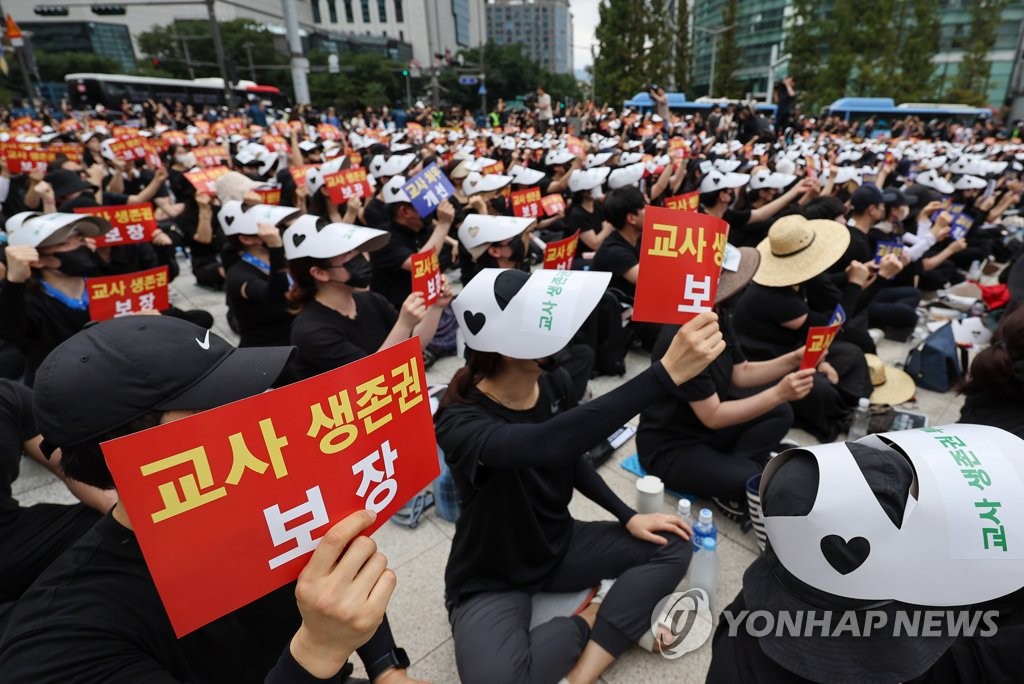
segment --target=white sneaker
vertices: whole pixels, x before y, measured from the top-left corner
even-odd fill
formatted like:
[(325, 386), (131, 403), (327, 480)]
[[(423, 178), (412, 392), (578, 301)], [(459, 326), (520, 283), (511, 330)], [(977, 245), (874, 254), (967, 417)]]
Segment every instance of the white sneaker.
[(593, 598), (591, 599), (590, 604), (597, 605), (601, 603), (607, 595), (616, 580), (614, 579), (602, 579), (600, 584)]

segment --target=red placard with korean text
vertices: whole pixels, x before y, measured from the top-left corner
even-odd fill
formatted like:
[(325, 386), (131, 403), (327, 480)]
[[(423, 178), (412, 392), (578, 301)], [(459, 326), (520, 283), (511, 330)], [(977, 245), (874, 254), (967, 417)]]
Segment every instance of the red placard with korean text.
[(152, 204), (148, 202), (128, 205), (124, 205), (74, 208), (74, 213), (85, 214), (102, 217), (111, 223), (112, 229), (105, 234), (94, 237), (97, 247), (103, 247), (150, 242), (158, 228), (153, 209)]
[(264, 134), (259, 141), (271, 152), (289, 152), (289, 146), (285, 138), (278, 135)]
[(147, 138), (137, 133), (133, 135), (120, 136), (112, 141), (109, 147), (112, 154), (119, 159), (130, 162), (141, 159), (145, 159), (148, 154), (153, 151)]
[(18, 132), (35, 133), (41, 133), (43, 128), (42, 122), (33, 119), (29, 116), (25, 116), (10, 120), (10, 125), (13, 130)]
[(262, 204), (275, 205), (280, 205), (281, 199), (281, 188), (277, 187), (271, 188), (257, 188), (254, 192), (261, 197), (260, 201)]
[(365, 169), (357, 167), (343, 170), (324, 176), (324, 184), (331, 200), (335, 204), (341, 204), (346, 203), (354, 197), (372, 197), (372, 190), (368, 182)]
[(579, 230), (574, 235), (561, 240), (549, 242), (545, 247), (543, 266), (544, 269), (562, 270), (571, 270), (574, 258), (578, 247)]
[(13, 174), (28, 173), (35, 171), (45, 171), (48, 165), (54, 161), (58, 153), (50, 150), (41, 149), (27, 144), (17, 143), (0, 143), (0, 154), (6, 162), (9, 172)]
[(332, 124), (322, 123), (321, 124), (317, 124), (316, 129), (319, 136), (326, 140), (336, 141), (341, 139), (341, 132), (337, 127)]
[(206, 168), (215, 167), (219, 166), (228, 160), (228, 155), (224, 147), (217, 145), (208, 145), (210, 146), (197, 147), (192, 150), (196, 158), (196, 162), (198, 166)]
[(480, 170), (481, 175), (498, 175), (503, 174), (505, 170), (505, 166), (503, 161), (499, 160), (497, 162), (488, 166)]
[(52, 143), (47, 146), (47, 151), (65, 155), (72, 161), (81, 163), (83, 158), (84, 149), (84, 145), (80, 143)]
[(671, 324), (683, 324), (702, 312), (711, 310), (714, 303), (728, 232), (728, 223), (710, 215), (647, 206), (642, 236), (640, 260), (633, 316), (633, 320)]
[(834, 340), (841, 326), (841, 322), (830, 326), (817, 326), (808, 328), (805, 350), (800, 365), (800, 370), (815, 368)]
[(314, 549), (331, 526), (356, 510), (371, 509), (377, 512), (376, 522), (363, 534), (371, 533), (440, 473), (419, 339), (412, 338), (358, 361), (309, 379), (103, 444), (104, 455), (175, 633), (180, 637), (296, 579)]
[(297, 186), (304, 186), (306, 176), (311, 169), (318, 168), (320, 164), (308, 164), (310, 165), (294, 166), (289, 167), (289, 171), (293, 179)]
[(544, 196), (541, 201), (545, 215), (549, 217), (557, 215), (565, 211), (566, 207), (564, 198), (558, 194), (551, 194), (553, 195)]
[(528, 218), (539, 218), (543, 210), (542, 203), (542, 195), (539, 187), (531, 187), (521, 190), (511, 192), (511, 204), (514, 216)]
[(227, 167), (220, 166), (211, 168), (197, 170), (188, 172), (184, 174), (185, 178), (193, 185), (197, 192), (202, 192), (211, 195), (216, 195), (216, 179), (230, 171)]
[(568, 152), (578, 157), (584, 154), (584, 148), (580, 139), (574, 136), (568, 136), (566, 142), (566, 148)]
[(669, 209), (683, 211), (696, 212), (699, 207), (699, 192), (693, 192), (671, 197), (665, 199), (665, 207)]
[(683, 138), (675, 137), (669, 140), (668, 148), (670, 156), (674, 159), (687, 159), (689, 155), (689, 148), (686, 142)]
[(90, 320), (99, 321), (138, 313), (145, 310), (163, 310), (169, 308), (168, 281), (168, 266), (163, 266), (152, 269), (113, 276), (86, 279), (86, 286), (89, 298), (89, 310)]
[(412, 280), (412, 291), (423, 293), (426, 306), (432, 305), (439, 299), (441, 291), (441, 275), (437, 253), (433, 248), (425, 252), (411, 254)]

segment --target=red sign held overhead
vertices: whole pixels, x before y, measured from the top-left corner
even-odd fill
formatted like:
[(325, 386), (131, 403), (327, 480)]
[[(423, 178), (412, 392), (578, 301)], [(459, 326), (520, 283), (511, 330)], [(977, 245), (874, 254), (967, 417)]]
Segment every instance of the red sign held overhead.
[(367, 179), (367, 175), (365, 169), (358, 167), (343, 170), (324, 176), (324, 183), (333, 204), (343, 204), (355, 197), (372, 197), (372, 190)]
[(545, 247), (543, 269), (566, 270), (572, 270), (572, 265), (578, 248), (579, 234), (578, 230), (574, 235), (564, 239), (547, 243)]
[(549, 217), (555, 216), (565, 211), (566, 207), (565, 200), (561, 195), (555, 194), (551, 195), (545, 196), (541, 200), (545, 215)]
[(711, 310), (714, 303), (728, 232), (728, 225), (725, 221), (705, 214), (677, 211), (659, 207), (647, 206), (641, 242), (641, 251), (633, 318), (638, 321), (673, 324), (683, 324), (702, 312)]
[(102, 247), (150, 242), (158, 228), (153, 209), (152, 204), (148, 202), (128, 205), (107, 206), (74, 208), (74, 213), (84, 214), (103, 217), (112, 224), (112, 229), (105, 234), (95, 237), (96, 247)]
[(191, 171), (184, 174), (185, 178), (192, 184), (196, 191), (211, 195), (216, 195), (216, 179), (231, 171), (227, 167), (221, 166)]
[(543, 209), (541, 192), (539, 187), (533, 187), (511, 192), (511, 204), (514, 216), (528, 218), (539, 218)]
[(296, 579), (314, 549), (332, 525), (359, 509), (372, 509), (378, 514), (370, 534), (440, 473), (419, 339), (412, 338), (361, 360), (310, 379), (103, 444), (104, 455), (175, 633), (180, 637)]
[(89, 308), (90, 320), (100, 321), (123, 316), (136, 314), (148, 310), (163, 310), (169, 308), (168, 281), (168, 266), (162, 266), (154, 269), (113, 276), (86, 279), (86, 286), (89, 299)]
[(699, 192), (693, 192), (671, 197), (665, 199), (665, 208), (674, 210), (696, 212), (699, 207)]
[(412, 276), (412, 291), (423, 293), (426, 306), (434, 304), (440, 297), (442, 285), (438, 256), (434, 248), (425, 252), (415, 253), (411, 256)]

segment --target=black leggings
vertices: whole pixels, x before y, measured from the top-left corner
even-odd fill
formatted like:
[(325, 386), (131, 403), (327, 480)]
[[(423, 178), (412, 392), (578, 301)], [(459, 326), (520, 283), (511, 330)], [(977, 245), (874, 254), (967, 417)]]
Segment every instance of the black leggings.
[(705, 498), (716, 497), (738, 502), (745, 501), (745, 488), (747, 480), (762, 471), (771, 450), (775, 449), (793, 424), (794, 414), (789, 404), (781, 404), (751, 421), (713, 431), (700, 442), (682, 436), (677, 442), (659, 445), (659, 450), (648, 456), (638, 434), (638, 444), (641, 454), (641, 462), (648, 473), (660, 477), (669, 489)]
[(512, 590), (480, 593), (467, 598), (453, 608), (450, 615), (460, 681), (469, 684), (555, 684), (575, 665), (589, 638), (616, 658), (638, 640), (651, 625), (651, 614), (659, 601), (674, 591), (687, 570), (692, 554), (692, 544), (673, 535), (664, 547), (636, 539), (618, 522), (575, 522), (571, 542), (563, 560), (541, 589), (548, 592), (572, 592), (595, 586), (603, 579), (618, 578), (600, 606), (593, 631), (581, 617), (557, 617), (530, 630), (531, 596), (529, 592)]

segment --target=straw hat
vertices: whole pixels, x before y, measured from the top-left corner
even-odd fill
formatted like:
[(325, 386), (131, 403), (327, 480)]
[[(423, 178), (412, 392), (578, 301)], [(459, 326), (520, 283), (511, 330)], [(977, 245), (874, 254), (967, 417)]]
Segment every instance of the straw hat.
[(864, 354), (867, 364), (871, 381), (874, 388), (870, 398), (871, 404), (878, 404), (899, 405), (912, 399), (916, 392), (916, 386), (912, 377), (904, 371), (891, 366), (887, 366), (876, 354)]
[(808, 220), (802, 216), (795, 214), (780, 218), (771, 227), (767, 237), (756, 246), (761, 256), (761, 263), (753, 278), (754, 282), (764, 286), (779, 287), (796, 285), (804, 282), (823, 272), (832, 265), (846, 252), (851, 240), (849, 230), (840, 223), (830, 220)]

